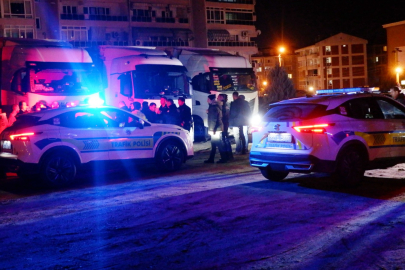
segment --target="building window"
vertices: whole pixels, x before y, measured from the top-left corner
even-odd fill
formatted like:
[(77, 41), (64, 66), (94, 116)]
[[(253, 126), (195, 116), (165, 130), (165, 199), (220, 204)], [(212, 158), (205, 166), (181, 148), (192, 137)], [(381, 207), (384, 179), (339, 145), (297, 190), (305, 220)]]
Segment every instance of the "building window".
[(325, 62), (327, 63), (325, 64), (331, 64), (332, 62), (331, 57), (327, 57)]
[(77, 7), (75, 6), (63, 6), (62, 9), (62, 13), (65, 14), (77, 14)]
[(9, 1), (4, 1), (4, 17), (7, 18), (32, 18), (32, 12), (31, 1), (16, 0), (13, 0)]
[(288, 74), (288, 78), (292, 79), (292, 74)]
[(40, 20), (40, 19), (38, 16), (35, 21), (36, 21), (36, 29), (41, 29)]
[(5, 37), (16, 38), (28, 38), (32, 39), (34, 35), (34, 31), (33, 26), (16, 26), (6, 25), (4, 29), (4, 35)]
[(387, 46), (383, 46), (383, 51), (386, 52), (387, 50)]
[(99, 7), (85, 7), (83, 8), (83, 12), (84, 14), (97, 15), (110, 15), (110, 10), (109, 8)]
[(224, 24), (225, 22), (224, 17), (224, 13), (223, 9), (215, 8), (207, 8), (207, 23), (214, 24)]
[(379, 58), (380, 57), (376, 56), (375, 61), (377, 64), (379, 62)]
[(229, 12), (227, 11), (225, 17), (226, 15), (226, 24), (243, 25), (252, 25), (254, 24), (253, 17), (253, 11), (248, 11), (248, 10), (245, 12)]
[(326, 53), (330, 53), (331, 51), (331, 46), (325, 46), (325, 51)]
[(62, 26), (62, 29), (61, 34), (62, 40), (69, 41), (88, 41), (88, 32), (86, 27), (70, 26)]

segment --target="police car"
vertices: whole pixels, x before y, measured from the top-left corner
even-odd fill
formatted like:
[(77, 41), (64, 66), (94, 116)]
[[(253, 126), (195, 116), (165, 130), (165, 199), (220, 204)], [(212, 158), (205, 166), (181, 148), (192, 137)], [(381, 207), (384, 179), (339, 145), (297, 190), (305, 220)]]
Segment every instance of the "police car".
[(381, 168), (394, 165), (405, 160), (405, 107), (389, 97), (376, 93), (369, 88), (349, 88), (339, 89), (319, 90), (315, 96), (291, 99), (272, 104), (263, 118), (261, 123), (253, 128), (253, 140), (250, 155), (250, 165), (259, 168), (264, 177), (271, 180), (281, 181), (291, 172), (307, 173), (312, 172), (322, 172), (333, 173), (338, 176), (337, 180), (346, 185), (357, 185), (362, 179), (366, 169)]
[(70, 184), (74, 180), (78, 168), (83, 164), (95, 161), (132, 160), (143, 162), (154, 162), (162, 169), (172, 171), (179, 169), (184, 162), (193, 155), (193, 146), (189, 132), (177, 126), (162, 124), (153, 124), (142, 120), (130, 113), (114, 107), (75, 107), (59, 109), (47, 110), (35, 113), (24, 114), (19, 116), (13, 126), (3, 131), (1, 135), (0, 156), (0, 166), (3, 171), (15, 170), (19, 176), (26, 177), (30, 174), (39, 174), (41, 179), (51, 186), (62, 186)]

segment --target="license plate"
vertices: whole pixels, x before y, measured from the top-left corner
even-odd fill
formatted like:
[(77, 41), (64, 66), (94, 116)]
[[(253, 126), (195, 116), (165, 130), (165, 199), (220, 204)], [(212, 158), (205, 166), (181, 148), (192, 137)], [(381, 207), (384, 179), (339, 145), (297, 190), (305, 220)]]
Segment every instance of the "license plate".
[(1, 145), (2, 149), (7, 150), (11, 150), (11, 141), (10, 141), (4, 140), (6, 141), (2, 141)]
[(292, 143), (267, 143), (266, 146), (268, 148), (277, 148), (292, 149), (294, 148), (294, 144)]
[(290, 133), (270, 133), (268, 136), (268, 140), (274, 142), (285, 142), (290, 143), (292, 141), (292, 137)]

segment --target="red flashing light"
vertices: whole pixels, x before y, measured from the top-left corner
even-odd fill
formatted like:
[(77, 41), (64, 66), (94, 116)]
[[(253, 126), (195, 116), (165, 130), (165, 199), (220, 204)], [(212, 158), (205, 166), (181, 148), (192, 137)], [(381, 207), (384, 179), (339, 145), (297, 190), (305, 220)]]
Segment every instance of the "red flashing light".
[(251, 129), (252, 134), (254, 132), (260, 132), (261, 131), (263, 127), (261, 126), (252, 126)]
[(292, 127), (298, 132), (307, 133), (313, 133), (322, 134), (326, 132), (325, 127), (329, 126), (329, 124), (320, 124), (316, 125), (300, 126), (296, 126)]
[(29, 141), (29, 136), (31, 136), (35, 134), (36, 133), (30, 132), (29, 133), (25, 133), (10, 135), (10, 139), (12, 140)]

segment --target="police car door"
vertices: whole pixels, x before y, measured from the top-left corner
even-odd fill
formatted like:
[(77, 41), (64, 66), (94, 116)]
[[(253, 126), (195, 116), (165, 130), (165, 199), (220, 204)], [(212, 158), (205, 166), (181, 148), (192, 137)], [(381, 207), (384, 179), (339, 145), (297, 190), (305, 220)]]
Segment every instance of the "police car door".
[(390, 146), (387, 139), (387, 133), (393, 128), (385, 120), (380, 108), (374, 98), (370, 97), (361, 97), (359, 98), (355, 98), (350, 100), (345, 103), (349, 112), (349, 116), (351, 117), (351, 127), (353, 135), (361, 137), (369, 149), (369, 156), (370, 160), (374, 160), (376, 158), (390, 158)]
[(106, 128), (109, 139), (109, 156), (110, 160), (129, 159), (153, 158), (153, 139), (148, 128), (149, 124), (145, 123), (145, 127), (140, 119), (134, 115), (118, 109), (110, 108), (101, 110), (101, 114), (105, 116), (107, 121), (112, 118), (115, 122), (115, 126), (109, 126)]
[(402, 105), (388, 98), (376, 98), (377, 102), (381, 109), (385, 119), (390, 128), (386, 136), (388, 142), (386, 142), (392, 146), (390, 148), (392, 157), (404, 157), (405, 155), (405, 107)]
[(54, 118), (54, 121), (60, 121), (60, 131), (62, 144), (76, 149), (80, 155), (83, 163), (95, 160), (108, 160), (108, 139), (106, 131), (104, 128), (104, 124), (101, 122), (96, 109), (80, 108), (76, 110), (64, 113)]

